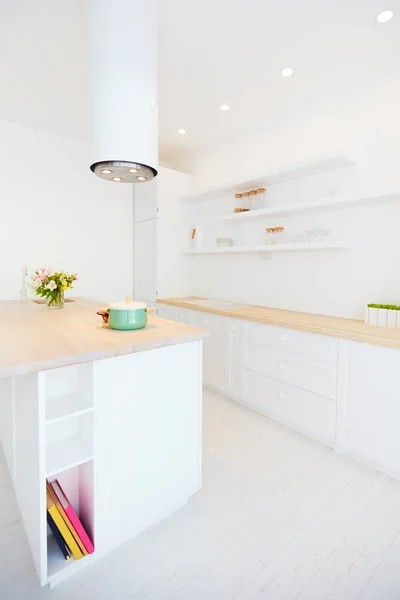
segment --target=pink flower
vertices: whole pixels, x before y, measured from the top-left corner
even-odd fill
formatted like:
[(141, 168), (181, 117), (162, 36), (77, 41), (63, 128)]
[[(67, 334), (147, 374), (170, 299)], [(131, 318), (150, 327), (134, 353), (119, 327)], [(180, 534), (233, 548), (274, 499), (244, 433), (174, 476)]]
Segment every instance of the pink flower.
[(77, 281), (79, 278), (78, 274), (75, 274), (75, 280)]

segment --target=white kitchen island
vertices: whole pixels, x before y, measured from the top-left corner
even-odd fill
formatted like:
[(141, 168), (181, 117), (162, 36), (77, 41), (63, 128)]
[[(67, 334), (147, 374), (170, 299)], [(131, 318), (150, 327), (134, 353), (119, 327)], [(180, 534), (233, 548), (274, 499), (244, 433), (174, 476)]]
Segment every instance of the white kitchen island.
[[(100, 303), (77, 298), (62, 310), (51, 310), (34, 302), (0, 302), (0, 439), (14, 485), (15, 492), (41, 585), (57, 583), (105, 554), (186, 503), (201, 485), (202, 339), (208, 335), (204, 330), (150, 316), (147, 329), (135, 331), (114, 331), (103, 325), (96, 313)], [(95, 553), (79, 560), (65, 560), (48, 529), (46, 519), (46, 478), (58, 478), (95, 545)]]

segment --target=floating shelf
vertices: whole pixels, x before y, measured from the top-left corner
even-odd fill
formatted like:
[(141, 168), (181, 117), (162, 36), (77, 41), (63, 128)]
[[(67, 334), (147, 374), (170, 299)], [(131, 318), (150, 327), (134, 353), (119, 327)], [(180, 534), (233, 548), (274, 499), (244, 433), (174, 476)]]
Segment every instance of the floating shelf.
[(285, 252), (308, 251), (325, 250), (348, 249), (352, 247), (349, 243), (326, 240), (328, 241), (308, 242), (299, 242), (276, 244), (267, 244), (252, 246), (239, 246), (219, 247), (203, 249), (194, 249), (182, 250), (183, 254), (199, 255), (206, 254), (218, 254), (241, 253), (270, 253)]
[(388, 202), (393, 201), (400, 200), (400, 191), (367, 196), (363, 195), (351, 195), (340, 197), (332, 197), (323, 199), (318, 201), (302, 202), (292, 204), (272, 206), (248, 211), (240, 213), (234, 213), (220, 218), (223, 220), (242, 221), (265, 218), (269, 216), (285, 216), (285, 215), (306, 213), (331, 209), (336, 209), (367, 204)]
[(81, 393), (76, 392), (74, 393), (67, 394), (46, 399), (46, 423), (50, 423), (70, 418), (93, 411), (93, 406), (89, 400)]
[(66, 438), (62, 440), (46, 444), (46, 478), (50, 477), (69, 469), (89, 461), (93, 459), (93, 452), (87, 443), (78, 435)]
[(349, 166), (356, 164), (352, 160), (344, 156), (332, 155), (328, 155), (323, 157), (296, 164), (271, 171), (249, 180), (241, 180), (237, 182), (188, 196), (182, 198), (183, 201), (193, 203), (209, 200), (241, 192), (248, 189), (271, 185), (287, 181)]

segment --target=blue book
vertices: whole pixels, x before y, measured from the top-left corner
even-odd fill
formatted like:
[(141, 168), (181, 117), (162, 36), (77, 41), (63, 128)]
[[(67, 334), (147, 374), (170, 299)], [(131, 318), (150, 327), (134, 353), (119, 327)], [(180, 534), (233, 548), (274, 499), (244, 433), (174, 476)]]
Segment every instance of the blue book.
[(65, 543), (63, 538), (56, 525), (52, 517), (47, 510), (47, 522), (49, 526), (51, 531), (55, 538), (58, 545), (66, 560), (70, 558), (69, 550)]

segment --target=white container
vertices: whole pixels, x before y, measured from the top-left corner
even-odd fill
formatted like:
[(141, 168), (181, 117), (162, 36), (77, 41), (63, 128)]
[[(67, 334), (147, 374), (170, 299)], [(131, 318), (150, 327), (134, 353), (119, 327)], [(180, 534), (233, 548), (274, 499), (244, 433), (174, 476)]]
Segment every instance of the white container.
[(387, 327), (390, 328), (396, 329), (397, 327), (397, 316), (399, 312), (398, 310), (388, 309), (387, 312)]
[(225, 247), (232, 246), (233, 244), (233, 239), (231, 238), (216, 238), (216, 245), (219, 247)]
[(368, 324), (373, 326), (377, 326), (378, 322), (378, 309), (376, 308), (367, 307), (368, 315), (367, 325)]
[(377, 308), (377, 323), (378, 327), (382, 327), (386, 328), (387, 326), (387, 316), (388, 310), (379, 308), (378, 310)]

